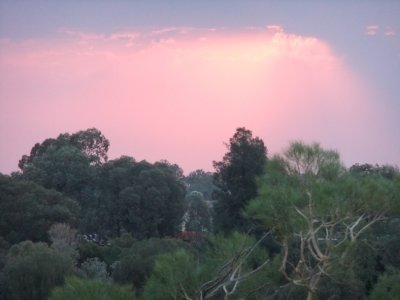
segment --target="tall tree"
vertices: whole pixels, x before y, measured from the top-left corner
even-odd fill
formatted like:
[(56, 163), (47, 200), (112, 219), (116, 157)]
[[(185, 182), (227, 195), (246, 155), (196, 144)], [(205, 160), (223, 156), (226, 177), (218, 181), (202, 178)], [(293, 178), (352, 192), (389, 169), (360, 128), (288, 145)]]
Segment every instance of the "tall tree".
[(216, 202), (215, 207), (215, 224), (217, 229), (223, 232), (228, 232), (235, 228), (242, 230), (246, 230), (249, 225), (242, 215), (242, 211), (248, 202), (257, 196), (257, 189), (256, 178), (262, 174), (267, 160), (267, 150), (263, 142), (260, 138), (252, 136), (252, 132), (244, 128), (238, 128), (227, 146), (229, 151), (225, 154), (222, 161), (212, 163), (216, 171), (214, 177), (214, 183), (217, 188), (215, 195)]

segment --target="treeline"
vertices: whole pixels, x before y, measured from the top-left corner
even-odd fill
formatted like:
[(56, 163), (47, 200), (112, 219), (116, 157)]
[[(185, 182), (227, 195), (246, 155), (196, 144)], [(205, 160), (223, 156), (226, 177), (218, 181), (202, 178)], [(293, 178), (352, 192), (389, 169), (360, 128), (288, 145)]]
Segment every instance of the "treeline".
[(98, 129), (90, 129), (70, 134), (66, 133), (34, 145), (29, 155), (24, 155), (19, 162), (20, 171), (0, 177), (0, 299), (187, 299), (395, 299), (400, 297), (400, 175), (398, 167), (358, 164), (346, 169), (336, 151), (324, 149), (317, 144), (291, 143), (284, 153), (269, 157), (263, 141), (244, 128), (238, 128), (227, 144), (227, 152), (221, 161), (214, 162), (215, 173), (196, 170), (185, 177), (179, 166), (165, 161), (150, 163), (125, 156), (109, 161), (107, 156), (109, 141)]

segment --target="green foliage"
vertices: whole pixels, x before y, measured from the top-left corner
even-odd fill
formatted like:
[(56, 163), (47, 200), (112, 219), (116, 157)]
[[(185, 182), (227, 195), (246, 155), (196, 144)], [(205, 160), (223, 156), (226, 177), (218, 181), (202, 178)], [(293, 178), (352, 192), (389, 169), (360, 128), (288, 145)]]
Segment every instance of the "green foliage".
[(384, 275), (380, 277), (378, 282), (374, 287), (370, 296), (370, 300), (393, 299), (400, 299), (400, 273), (397, 269), (397, 271), (390, 273), (384, 274)]
[(72, 269), (72, 263), (71, 259), (50, 248), (45, 243), (34, 243), (27, 241), (15, 245), (10, 248), (6, 264), (4, 268), (4, 285), (6, 288), (5, 295), (5, 299), (34, 300), (39, 300), (46, 299), (51, 289), (57, 285), (63, 284), (64, 276), (70, 273)]
[(90, 167), (90, 161), (80, 150), (70, 145), (67, 145), (59, 148), (51, 145), (42, 155), (34, 158), (29, 166), (25, 167), (22, 176), (24, 179), (33, 181), (42, 186), (49, 189), (54, 189), (67, 195), (76, 198), (79, 194), (90, 181), (94, 171)]
[[(336, 151), (322, 149), (318, 144), (306, 145), (295, 141), (282, 156), (276, 156), (268, 163), (266, 172), (259, 180), (259, 196), (248, 205), (246, 212), (248, 216), (259, 222), (264, 229), (272, 229), (275, 237), (282, 243), (282, 265), (280, 270), (288, 281), (308, 288), (310, 294), (318, 294), (319, 285), (325, 284), (324, 290), (329, 290), (324, 282), (333, 278), (346, 278), (340, 274), (343, 268), (350, 268), (354, 275), (347, 278), (347, 282), (354, 282), (351, 289), (337, 291), (339, 298), (349, 294), (362, 296), (368, 282), (372, 282), (374, 278), (363, 278), (365, 285), (360, 284), (360, 280), (363, 276), (352, 256), (359, 244), (361, 237), (367, 237), (367, 233), (371, 232), (373, 225), (388, 216), (399, 212), (399, 196), (398, 173), (389, 178), (375, 173), (370, 174), (347, 172), (341, 163)], [(369, 268), (369, 272), (374, 271), (375, 264)], [(354, 264), (348, 265), (352, 259)]]
[(187, 187), (187, 190), (188, 194), (195, 191), (202, 193), (204, 199), (208, 200), (212, 200), (212, 196), (214, 191), (216, 187), (213, 183), (213, 174), (210, 172), (206, 172), (200, 169), (189, 173), (189, 175), (184, 178), (184, 181)]
[(77, 249), (78, 245), (78, 241), (77, 230), (71, 228), (68, 224), (64, 223), (57, 223), (52, 225), (48, 233), (51, 241), (52, 241), (51, 247), (59, 252), (64, 255), (71, 258), (75, 264), (78, 257), (78, 253)]
[(229, 151), (225, 154), (222, 161), (213, 163), (216, 171), (214, 178), (214, 183), (217, 188), (215, 195), (216, 202), (215, 207), (215, 224), (217, 229), (225, 233), (234, 229), (247, 230), (249, 225), (242, 215), (242, 211), (249, 201), (257, 196), (257, 189), (256, 178), (262, 174), (267, 160), (267, 150), (262, 140), (257, 137), (253, 138), (251, 131), (244, 128), (238, 128), (227, 147)]
[[(294, 142), (286, 153), (284, 157), (277, 156), (269, 162), (266, 173), (259, 181), (259, 195), (247, 208), (248, 215), (262, 222), (267, 228), (273, 228), (279, 233), (289, 233), (304, 229), (308, 226), (306, 219), (296, 209), (309, 217), (309, 208), (311, 204), (313, 216), (319, 220), (334, 220), (346, 218), (350, 222), (364, 214), (373, 217), (377, 214), (392, 212), (399, 209), (397, 193), (398, 189), (394, 182), (379, 176), (365, 176), (355, 177), (345, 171), (336, 152), (322, 150), (318, 145), (305, 146)], [(310, 158), (314, 154), (314, 159)]]
[(102, 165), (99, 175), (99, 198), (96, 227), (106, 237), (116, 237), (125, 232), (131, 233), (134, 238), (140, 239), (154, 237), (172, 236), (178, 229), (185, 209), (184, 202), (185, 188), (181, 180), (181, 172), (174, 166), (164, 163), (151, 164), (146, 162), (135, 162), (131, 157), (122, 157)]
[(173, 253), (163, 254), (158, 257), (156, 261), (153, 274), (147, 282), (144, 292), (144, 299), (164, 300), (175, 299), (184, 299), (185, 294), (193, 296), (197, 292), (196, 288), (200, 285), (199, 274), (201, 270), (196, 261), (193, 255), (192, 255), (183, 249), (180, 249)]
[(2, 236), (11, 243), (16, 243), (28, 239), (34, 241), (48, 241), (47, 232), (52, 224), (62, 222), (75, 224), (77, 221), (79, 210), (79, 205), (74, 201), (53, 190), (48, 190), (32, 182), (24, 181), (1, 175), (0, 176), (0, 236)]
[(113, 280), (118, 283), (125, 284), (133, 284), (136, 290), (140, 290), (143, 286), (146, 280), (150, 275), (153, 269), (155, 260), (157, 256), (163, 253), (170, 253), (175, 251), (180, 248), (185, 248), (186, 244), (178, 240), (170, 239), (162, 239), (152, 238), (147, 240), (143, 240), (135, 243), (128, 249), (124, 250), (114, 268), (112, 275)]
[(81, 264), (80, 269), (83, 275), (87, 278), (92, 279), (96, 279), (105, 282), (109, 282), (110, 280), (109, 274), (108, 274), (107, 270), (107, 266), (105, 262), (101, 261), (96, 257), (94, 258), (90, 258), (86, 260)]
[[(211, 236), (209, 242), (209, 246), (201, 253), (191, 252), (182, 248), (172, 253), (158, 255), (153, 273), (147, 282), (143, 294), (145, 299), (186, 299), (185, 297), (192, 299), (216, 299), (224, 294), (223, 286), (228, 290), (232, 290), (232, 294), (228, 299), (241, 299), (252, 294), (252, 291), (262, 289), (266, 282), (273, 285), (276, 280), (267, 265), (253, 274), (250, 273), (269, 259), (267, 253), (260, 249), (254, 248), (255, 240), (244, 234), (235, 233), (228, 238), (221, 236)], [(253, 296), (245, 299), (264, 299)], [(239, 280), (235, 285), (235, 279), (244, 277)]]
[(19, 168), (23, 171), (35, 164), (34, 160), (42, 158), (49, 150), (56, 151), (64, 147), (69, 146), (74, 148), (84, 155), (91, 164), (100, 164), (107, 161), (107, 153), (109, 146), (109, 142), (100, 131), (94, 128), (93, 128), (77, 132), (71, 135), (67, 133), (61, 134), (56, 139), (50, 138), (45, 140), (44, 142), (35, 144), (31, 150), (30, 155), (24, 155), (19, 162)]
[(24, 155), (19, 163), (22, 173), (17, 177), (32, 181), (48, 189), (54, 189), (75, 200), (81, 205), (81, 217), (79, 227), (85, 231), (94, 227), (93, 220), (96, 214), (93, 209), (97, 204), (96, 200), (97, 196), (96, 191), (96, 178), (97, 168), (107, 161), (107, 152), (109, 145), (108, 140), (96, 129), (92, 128), (72, 134), (61, 134), (55, 139), (47, 139), (41, 143), (37, 143), (32, 149), (30, 155)]
[(121, 256), (124, 251), (132, 246), (136, 241), (128, 234), (124, 234), (120, 237), (108, 241), (106, 245), (100, 245), (97, 243), (90, 241), (83, 240), (79, 243), (78, 247), (80, 262), (82, 263), (87, 260), (93, 258), (97, 258), (101, 261), (104, 261), (109, 267), (115, 262), (119, 260)]
[(205, 201), (201, 192), (194, 191), (186, 196), (187, 203), (187, 209), (186, 213), (184, 217), (184, 225), (186, 231), (206, 232), (210, 232), (212, 229), (212, 205), (210, 201)]
[(101, 281), (81, 278), (73, 277), (68, 277), (65, 282), (64, 286), (58, 287), (53, 290), (49, 299), (50, 300), (72, 300), (70, 299), (79, 300), (132, 300), (136, 299), (133, 290), (128, 286), (122, 286), (114, 284), (106, 283)]

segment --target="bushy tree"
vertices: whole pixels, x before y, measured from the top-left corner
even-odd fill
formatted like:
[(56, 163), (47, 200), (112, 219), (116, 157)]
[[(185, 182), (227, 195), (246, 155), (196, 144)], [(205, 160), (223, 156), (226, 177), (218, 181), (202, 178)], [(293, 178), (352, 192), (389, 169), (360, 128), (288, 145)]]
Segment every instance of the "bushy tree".
[(227, 146), (228, 151), (224, 156), (222, 161), (214, 162), (215, 173), (214, 178), (214, 183), (217, 188), (214, 195), (216, 200), (215, 209), (215, 224), (217, 229), (223, 232), (228, 232), (234, 229), (248, 230), (248, 223), (242, 215), (242, 211), (248, 202), (257, 196), (257, 189), (256, 178), (262, 174), (267, 160), (267, 150), (262, 140), (257, 137), (253, 137), (252, 132), (244, 128), (238, 128)]

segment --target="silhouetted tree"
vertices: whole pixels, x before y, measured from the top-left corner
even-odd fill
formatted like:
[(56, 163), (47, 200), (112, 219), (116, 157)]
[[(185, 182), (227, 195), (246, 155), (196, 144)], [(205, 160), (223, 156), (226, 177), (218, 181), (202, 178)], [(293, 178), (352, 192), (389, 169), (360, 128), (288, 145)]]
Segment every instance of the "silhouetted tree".
[(260, 138), (252, 136), (252, 132), (244, 128), (238, 128), (227, 146), (229, 151), (225, 154), (222, 161), (214, 162), (214, 167), (216, 171), (214, 177), (214, 183), (217, 188), (215, 195), (216, 202), (215, 207), (215, 223), (216, 229), (224, 232), (228, 232), (235, 228), (242, 230), (248, 229), (248, 224), (242, 215), (242, 211), (248, 202), (257, 196), (257, 189), (256, 178), (262, 174), (267, 160), (267, 150), (263, 142)]

